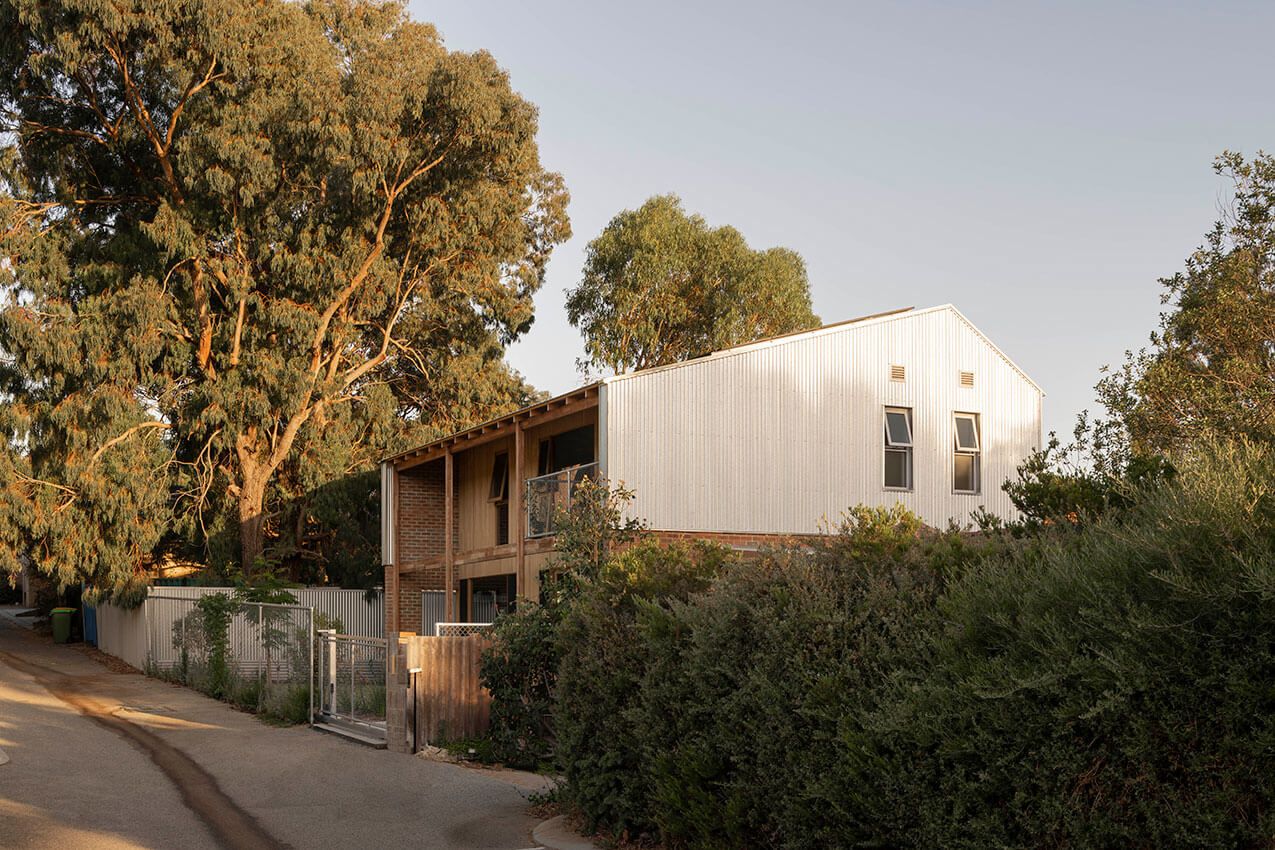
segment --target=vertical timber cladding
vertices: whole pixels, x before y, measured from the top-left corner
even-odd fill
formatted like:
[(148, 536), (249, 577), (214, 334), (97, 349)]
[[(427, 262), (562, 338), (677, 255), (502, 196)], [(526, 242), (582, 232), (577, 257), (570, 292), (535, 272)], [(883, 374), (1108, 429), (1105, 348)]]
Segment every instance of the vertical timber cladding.
[(445, 593), (445, 606), (448, 621), (455, 621), (456, 615), (453, 589), (455, 585), (455, 563), (454, 550), (455, 544), (453, 522), (455, 515), (454, 456), (450, 446), (444, 455), (444, 485), (443, 489), (444, 503), (444, 548), (443, 553), (445, 577), (444, 587)]
[[(818, 534), (823, 519), (835, 523), (846, 509), (856, 504), (885, 505), (900, 502), (935, 527), (944, 527), (950, 517), (966, 524), (979, 506), (1009, 518), (1015, 510), (1000, 486), (1040, 441), (1041, 390), (950, 305), (887, 315), (736, 348), (685, 363), (606, 380), (606, 474), (636, 492), (632, 512), (657, 530), (740, 533)], [(914, 422), (914, 487), (909, 493), (883, 489), (883, 407), (910, 407)], [(964, 495), (952, 492), (954, 412), (979, 414), (984, 447), (980, 493)], [(890, 366), (905, 366), (905, 381), (891, 381)], [(960, 371), (975, 372), (974, 387), (961, 387)]]
[(516, 549), (515, 554), (516, 594), (518, 598), (526, 598), (528, 594), (525, 543), (525, 510), (523, 501), (525, 489), (523, 471), (526, 465), (526, 454), (525, 447), (526, 437), (522, 422), (518, 422), (515, 427), (513, 460), (510, 487), (510, 518)]
[(404, 670), (418, 668), (421, 672), (414, 676), (412, 698), (404, 709), (409, 740), (413, 718), (411, 703), (415, 705), (416, 738), (417, 747), (481, 735), (487, 731), (490, 717), (490, 695), (482, 685), (479, 673), (481, 654), (489, 642), (481, 634), (462, 637), (411, 636), (402, 638), (400, 645)]

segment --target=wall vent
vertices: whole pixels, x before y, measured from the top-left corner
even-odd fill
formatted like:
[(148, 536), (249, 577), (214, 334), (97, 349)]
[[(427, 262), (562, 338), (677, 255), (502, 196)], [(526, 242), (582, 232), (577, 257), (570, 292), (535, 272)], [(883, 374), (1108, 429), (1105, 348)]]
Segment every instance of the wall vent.
[(973, 388), (975, 383), (974, 378), (974, 373), (970, 371), (961, 371), (959, 376), (960, 382), (960, 386), (964, 388)]
[(894, 381), (904, 382), (906, 376), (905, 369), (903, 365), (892, 364), (890, 367), (890, 379)]

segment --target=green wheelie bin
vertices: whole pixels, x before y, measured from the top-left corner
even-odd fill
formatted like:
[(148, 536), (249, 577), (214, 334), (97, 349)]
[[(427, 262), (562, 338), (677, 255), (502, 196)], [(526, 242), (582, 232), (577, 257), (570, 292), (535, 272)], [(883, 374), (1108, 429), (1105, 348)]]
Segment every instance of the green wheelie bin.
[(72, 617), (78, 609), (66, 607), (52, 608), (51, 618), (54, 643), (67, 643), (70, 637), (72, 625)]

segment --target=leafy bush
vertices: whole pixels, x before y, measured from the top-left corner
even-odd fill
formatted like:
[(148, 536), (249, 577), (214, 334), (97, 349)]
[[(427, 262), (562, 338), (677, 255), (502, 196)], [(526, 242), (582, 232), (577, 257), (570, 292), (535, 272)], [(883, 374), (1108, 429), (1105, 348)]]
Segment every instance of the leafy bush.
[(858, 773), (877, 770), (897, 810), (911, 812), (889, 841), (904, 846), (987, 847), (1268, 847), (1275, 828), (1275, 605), (1275, 461), (1268, 447), (1209, 448), (1178, 460), (1175, 480), (1143, 492), (1131, 507), (1048, 544), (1011, 552), (963, 578), (941, 601), (940, 615), (948, 624), (936, 641), (932, 669), (915, 686), (895, 688), (888, 709), (869, 719), (851, 754)]
[(561, 619), (561, 607), (524, 603), (515, 611), (501, 614), (492, 628), (493, 642), (482, 655), (480, 675), (491, 696), (489, 739), (483, 751), (493, 759), (518, 768), (535, 769), (552, 760), (554, 736), (550, 720), (560, 655), (557, 638), (557, 629)]
[(1152, 475), (1124, 493), (1121, 508), (1080, 523), (1038, 527), (1030, 534), (931, 532), (901, 510), (856, 509), (827, 542), (730, 565), (645, 543), (610, 559), (568, 610), (559, 633), (563, 656), (554, 709), (565, 802), (581, 811), (587, 824), (620, 834), (655, 833), (670, 847), (856, 847), (947, 848), (1270, 847), (1275, 821), (1275, 451), (1242, 444), (1175, 458), (1173, 476)]
[(639, 734), (645, 743), (643, 771), (653, 790), (650, 822), (669, 843), (694, 847), (749, 846), (832, 847), (872, 841), (876, 832), (859, 809), (871, 801), (870, 813), (881, 808), (874, 800), (847, 807), (847, 797), (875, 781), (874, 775), (846, 774), (845, 748), (851, 745), (859, 716), (876, 710), (884, 685), (902, 674), (913, 680), (926, 668), (935, 601), (948, 575), (959, 574), (988, 549), (957, 532), (925, 533), (916, 517), (897, 508), (854, 508), (830, 539), (807, 550), (780, 550), (727, 571), (707, 590), (664, 608), (646, 607), (640, 625), (652, 660), (641, 683), (636, 715)]
[(522, 601), (516, 611), (499, 615), (489, 634), (493, 644), (484, 652), (479, 675), (492, 698), (488, 739), (481, 752), (512, 766), (535, 769), (552, 760), (554, 748), (552, 709), (561, 654), (557, 634), (566, 608), (577, 599), (585, 587), (591, 586), (616, 549), (633, 544), (643, 529), (642, 523), (624, 515), (633, 495), (629, 490), (586, 479), (577, 488), (571, 511), (556, 514), (555, 557), (541, 575), (541, 604)]
[[(230, 594), (210, 593), (200, 597), (195, 605), (198, 612), (198, 627), (206, 657), (207, 679), (199, 684), (201, 690), (216, 699), (225, 699), (230, 697), (232, 674), (230, 667), (229, 627), (240, 603)], [(188, 661), (183, 652), (183, 669)]]
[(611, 557), (568, 608), (558, 635), (562, 655), (553, 720), (557, 738), (557, 758), (562, 769), (565, 799), (583, 813), (590, 829), (602, 826), (618, 834), (643, 830), (650, 822), (651, 790), (643, 759), (644, 744), (634, 714), (651, 655), (637, 625), (640, 612), (659, 608), (704, 589), (730, 559), (729, 550), (708, 543), (676, 544), (665, 547), (647, 539)]

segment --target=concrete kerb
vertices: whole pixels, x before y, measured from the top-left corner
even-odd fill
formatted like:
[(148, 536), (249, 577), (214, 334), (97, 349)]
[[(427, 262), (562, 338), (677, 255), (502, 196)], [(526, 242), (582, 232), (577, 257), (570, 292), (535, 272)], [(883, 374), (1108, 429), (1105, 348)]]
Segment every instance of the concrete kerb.
[(32, 609), (21, 606), (12, 606), (6, 605), (0, 607), (0, 616), (9, 622), (28, 630), (34, 630), (38, 618), (32, 615)]
[(579, 835), (568, 825), (564, 816), (560, 815), (542, 822), (533, 831), (532, 836), (534, 841), (548, 850), (601, 850), (600, 846), (589, 839)]

